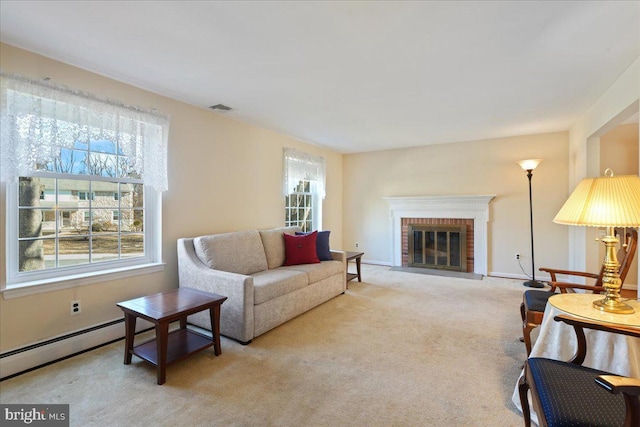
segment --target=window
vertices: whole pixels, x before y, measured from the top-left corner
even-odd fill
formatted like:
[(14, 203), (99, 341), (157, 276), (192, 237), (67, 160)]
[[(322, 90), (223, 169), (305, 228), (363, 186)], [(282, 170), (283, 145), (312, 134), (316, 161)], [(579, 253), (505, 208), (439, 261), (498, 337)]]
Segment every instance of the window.
[(166, 139), (168, 132), (168, 120), (164, 117), (56, 87), (46, 82), (33, 82), (3, 74), (3, 122), (11, 129), (3, 129), (1, 142), (2, 166), (1, 180), (7, 183), (7, 281), (7, 289), (30, 285), (68, 281), (135, 268), (157, 265), (161, 262), (160, 220), (161, 192), (166, 190)]
[(286, 196), (286, 211), (285, 226), (300, 226), (303, 231), (311, 231), (318, 228), (313, 226), (316, 222), (314, 212), (314, 202), (315, 196), (311, 189), (312, 183), (307, 180), (302, 180), (290, 194)]
[(325, 163), (323, 157), (317, 157), (286, 148), (284, 152), (284, 184), (285, 206), (285, 226), (300, 226), (303, 231), (310, 231), (321, 228), (322, 205), (321, 201), (324, 197), (325, 179)]
[(77, 192), (78, 196), (78, 199), (81, 200), (85, 201), (86, 200), (94, 200), (94, 194), (93, 192), (79, 191), (81, 192)]

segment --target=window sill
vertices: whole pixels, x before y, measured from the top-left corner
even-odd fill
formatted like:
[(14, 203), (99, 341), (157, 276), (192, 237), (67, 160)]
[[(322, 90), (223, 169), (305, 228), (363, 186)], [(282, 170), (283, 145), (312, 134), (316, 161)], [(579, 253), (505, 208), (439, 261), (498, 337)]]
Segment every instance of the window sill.
[(71, 288), (103, 282), (116, 280), (133, 276), (148, 274), (163, 271), (164, 269), (164, 263), (153, 263), (137, 266), (120, 268), (91, 273), (81, 274), (51, 279), (28, 282), (8, 286), (0, 291), (5, 300)]

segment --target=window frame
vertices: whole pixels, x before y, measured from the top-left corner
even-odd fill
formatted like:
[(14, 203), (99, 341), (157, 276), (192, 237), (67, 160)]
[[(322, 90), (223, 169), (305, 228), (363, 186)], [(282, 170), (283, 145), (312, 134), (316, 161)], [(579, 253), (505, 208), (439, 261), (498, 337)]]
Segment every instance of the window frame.
[[(128, 278), (132, 276), (162, 271), (162, 192), (168, 191), (167, 154), (170, 120), (167, 115), (116, 101), (55, 84), (47, 79), (34, 80), (0, 71), (3, 133), (0, 144), (0, 209), (4, 226), (0, 228), (0, 244), (5, 254), (0, 255), (4, 273), (0, 279), (0, 291), (4, 299), (12, 298), (95, 283)], [(19, 177), (39, 176), (42, 166), (53, 160), (51, 155), (58, 148), (75, 149), (75, 144), (81, 141), (97, 141), (101, 140), (117, 141), (125, 156), (134, 159), (133, 169), (143, 181), (145, 197), (144, 205), (145, 213), (144, 228), (145, 252), (143, 257), (129, 258), (114, 263), (107, 261), (93, 264), (100, 267), (91, 271), (73, 268), (40, 270), (18, 275), (19, 262)], [(93, 175), (88, 178), (94, 182), (100, 178)], [(88, 175), (72, 179), (86, 180)], [(114, 181), (108, 177), (104, 181)], [(50, 195), (44, 194), (47, 201)]]
[(293, 196), (311, 196), (311, 212), (312, 216), (311, 225), (311, 229), (306, 231), (320, 230), (322, 227), (322, 200), (318, 191), (316, 180), (310, 179), (303, 179), (299, 183), (309, 182), (309, 191), (307, 192), (291, 191), (285, 198), (285, 226), (300, 226), (304, 232), (304, 228), (300, 225), (300, 221), (293, 222), (287, 220), (287, 214), (290, 209), (294, 209), (286, 202)]
[[(5, 237), (6, 259), (6, 279), (1, 290), (5, 298), (11, 298), (118, 279), (135, 275), (159, 271), (163, 269), (161, 250), (162, 246), (161, 221), (162, 194), (149, 187), (144, 186), (144, 206), (145, 224), (143, 232), (144, 240), (144, 256), (134, 257), (73, 266), (69, 266), (25, 272), (18, 272), (19, 242), (18, 236), (19, 194), (19, 182), (7, 183), (5, 203), (6, 217)], [(83, 181), (92, 181), (134, 183), (144, 185), (142, 180), (85, 175), (74, 175), (43, 171), (37, 171), (28, 175), (33, 177), (67, 179)]]

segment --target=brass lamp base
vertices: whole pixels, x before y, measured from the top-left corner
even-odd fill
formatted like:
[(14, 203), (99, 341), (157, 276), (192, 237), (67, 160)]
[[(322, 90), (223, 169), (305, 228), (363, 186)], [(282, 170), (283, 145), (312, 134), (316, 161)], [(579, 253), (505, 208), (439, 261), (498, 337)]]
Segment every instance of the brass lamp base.
[(620, 291), (622, 284), (620, 277), (618, 273), (619, 265), (616, 254), (616, 244), (620, 242), (615, 235), (613, 227), (607, 227), (607, 235), (602, 240), (605, 245), (605, 257), (603, 261), (604, 272), (603, 277), (603, 286), (605, 290), (605, 297), (601, 300), (593, 301), (593, 307), (601, 311), (618, 314), (634, 314), (634, 308), (622, 302), (620, 296)]
[(598, 300), (593, 302), (593, 307), (601, 311), (618, 314), (632, 314), (635, 312), (632, 307), (622, 302), (611, 299), (605, 297), (604, 299)]

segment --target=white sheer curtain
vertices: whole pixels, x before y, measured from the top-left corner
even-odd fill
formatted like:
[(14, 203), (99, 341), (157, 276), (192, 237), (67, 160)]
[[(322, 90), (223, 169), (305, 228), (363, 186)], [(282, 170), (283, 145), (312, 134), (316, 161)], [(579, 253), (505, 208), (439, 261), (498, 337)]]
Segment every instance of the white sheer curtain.
[(284, 156), (283, 161), (284, 168), (283, 179), (283, 194), (286, 196), (292, 193), (301, 180), (315, 181), (318, 195), (324, 200), (326, 193), (325, 187), (326, 185), (326, 163), (324, 157), (315, 156), (304, 153), (291, 148), (284, 148), (283, 153)]
[(160, 192), (168, 190), (167, 165), (167, 146), (169, 127), (169, 117), (109, 100), (100, 99), (90, 94), (72, 90), (44, 81), (34, 81), (18, 76), (1, 73), (2, 107), (0, 137), (0, 181), (15, 182), (19, 176), (28, 176), (59, 156), (62, 148), (73, 149), (75, 142), (87, 143), (91, 141), (108, 140), (117, 144), (119, 152), (128, 157), (132, 169), (141, 176), (144, 184)]

